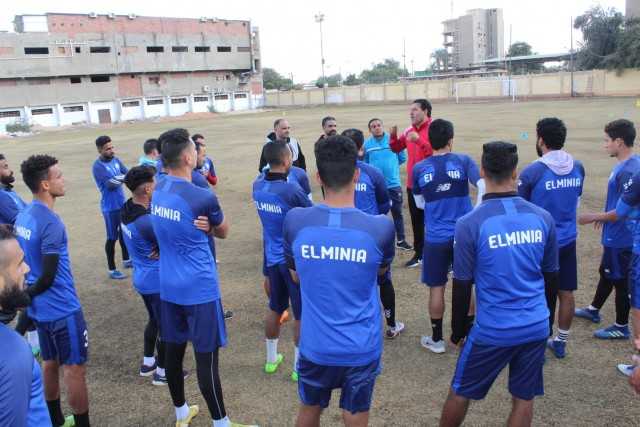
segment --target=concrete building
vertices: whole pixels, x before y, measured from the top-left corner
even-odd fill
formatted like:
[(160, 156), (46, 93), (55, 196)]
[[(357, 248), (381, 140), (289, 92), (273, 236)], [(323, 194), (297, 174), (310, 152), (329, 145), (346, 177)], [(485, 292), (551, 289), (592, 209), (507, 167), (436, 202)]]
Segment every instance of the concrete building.
[(640, 0), (626, 0), (626, 12), (625, 17), (628, 19), (633, 17), (634, 18), (640, 18)]
[(6, 124), (18, 121), (45, 126), (55, 126), (79, 123), (108, 123), (162, 116), (176, 116), (191, 112), (243, 110), (262, 106), (263, 100), (259, 32), (250, 22), (207, 18), (196, 19), (141, 17), (133, 15), (59, 14), (48, 13), (44, 15), (17, 15), (14, 22), (15, 32), (0, 33), (0, 133)]
[(469, 68), (473, 64), (478, 64), (487, 59), (504, 57), (504, 26), (502, 9), (471, 9), (464, 15), (457, 18), (444, 21), (443, 26), (444, 46), (449, 55), (448, 70), (457, 70)]

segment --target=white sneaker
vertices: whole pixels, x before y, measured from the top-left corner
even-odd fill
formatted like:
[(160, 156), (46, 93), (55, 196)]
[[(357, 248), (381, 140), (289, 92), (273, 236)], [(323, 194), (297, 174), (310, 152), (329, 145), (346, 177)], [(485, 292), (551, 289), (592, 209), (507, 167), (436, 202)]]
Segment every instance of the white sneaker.
[(628, 377), (630, 377), (632, 373), (636, 367), (634, 365), (624, 364), (618, 364), (617, 367), (618, 371), (624, 375)]
[(398, 336), (405, 329), (405, 325), (401, 322), (397, 321), (395, 327), (391, 328), (387, 328), (386, 332), (385, 337), (389, 339), (392, 339)]
[(432, 336), (422, 336), (420, 342), (422, 346), (426, 348), (435, 353), (441, 354), (445, 352), (446, 348), (444, 340), (437, 341), (437, 342), (433, 341)]

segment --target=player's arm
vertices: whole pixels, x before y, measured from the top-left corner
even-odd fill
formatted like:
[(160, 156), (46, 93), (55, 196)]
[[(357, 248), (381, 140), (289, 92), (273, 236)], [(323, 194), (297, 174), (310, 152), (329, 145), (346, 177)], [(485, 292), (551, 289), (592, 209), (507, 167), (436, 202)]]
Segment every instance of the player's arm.
[(285, 217), (283, 224), (283, 248), (286, 262), (292, 279), (295, 284), (300, 284), (299, 277), (296, 270), (295, 259), (293, 255), (292, 248), (292, 233), (289, 218), (290, 211)]
[(382, 260), (378, 270), (378, 276), (382, 276), (388, 271), (395, 256), (395, 228), (391, 219), (385, 216), (376, 218), (382, 223), (377, 228), (379, 231), (379, 243), (382, 254)]
[(390, 133), (390, 147), (393, 152), (398, 153), (405, 149), (406, 149), (406, 137), (403, 132), (403, 134), (398, 135), (397, 131), (397, 126), (392, 126)]
[(123, 184), (124, 180), (124, 175), (111, 176), (106, 169), (98, 164), (96, 164), (93, 169), (94, 177), (96, 181), (99, 185), (104, 186), (108, 189), (112, 190), (119, 188)]
[(462, 222), (458, 222), (455, 229), (454, 246), (454, 270), (452, 292), (452, 299), (451, 342), (456, 345), (465, 337), (468, 331), (467, 318), (471, 300), (475, 267), (476, 259), (475, 238), (467, 224)]
[(230, 225), (227, 219), (223, 214), (222, 210), (214, 193), (210, 191), (209, 195), (208, 212), (207, 218), (211, 226), (210, 234), (215, 237), (221, 239), (227, 238), (230, 229)]
[(585, 225), (593, 223), (614, 222), (618, 220), (617, 209), (606, 212), (590, 212), (582, 214), (578, 216), (578, 223), (581, 225)]
[(412, 177), (413, 181), (412, 194), (417, 208), (423, 210), (424, 210), (425, 206), (425, 200), (421, 192), (420, 181), (420, 174), (417, 168), (418, 164), (415, 164), (413, 170)]
[(407, 159), (407, 153), (406, 149), (404, 149), (397, 153), (398, 161), (399, 165), (406, 163)]
[(55, 253), (51, 253), (42, 255), (42, 273), (36, 282), (32, 285), (26, 288), (27, 294), (32, 298), (41, 294), (48, 290), (53, 284), (57, 272), (59, 261), (59, 254)]
[(384, 177), (381, 173), (376, 174), (375, 193), (376, 201), (378, 209), (379, 214), (386, 215), (389, 211), (391, 207), (391, 202)]
[(267, 143), (263, 145), (259, 162), (258, 172), (261, 173), (266, 165), (267, 165), (266, 159), (264, 153), (265, 145), (271, 142), (267, 142)]
[(298, 147), (298, 167), (306, 171), (306, 160), (299, 142), (296, 141), (296, 143)]

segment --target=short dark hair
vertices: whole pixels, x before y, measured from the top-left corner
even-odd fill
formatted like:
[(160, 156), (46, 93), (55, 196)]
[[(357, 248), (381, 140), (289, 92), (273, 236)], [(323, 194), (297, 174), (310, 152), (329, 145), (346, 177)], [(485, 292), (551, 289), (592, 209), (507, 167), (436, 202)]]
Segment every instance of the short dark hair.
[(426, 111), (427, 113), (427, 117), (431, 117), (432, 107), (431, 103), (426, 99), (422, 98), (418, 99), (416, 99), (412, 102), (419, 105), (422, 111)]
[(355, 143), (349, 138), (339, 135), (335, 135), (330, 137), (321, 139), (316, 142), (314, 149), (317, 169), (323, 184), (326, 188), (337, 190), (341, 189), (350, 183), (355, 173), (357, 157), (357, 151)]
[(280, 123), (284, 120), (287, 120), (284, 118), (279, 118), (274, 121), (274, 129), (278, 127)]
[(21, 172), (25, 183), (34, 195), (39, 191), (41, 182), (48, 179), (49, 168), (57, 164), (58, 160), (54, 157), (47, 155), (32, 155), (21, 163)]
[(124, 182), (128, 189), (133, 193), (142, 185), (148, 183), (153, 182), (156, 173), (156, 169), (152, 166), (146, 165), (140, 165), (131, 168), (127, 173), (124, 178)]
[(537, 138), (542, 138), (546, 147), (553, 150), (559, 150), (563, 148), (566, 139), (567, 129), (563, 121), (554, 117), (552, 118), (544, 118), (538, 121), (536, 125)]
[(448, 143), (454, 136), (454, 127), (451, 121), (440, 119), (436, 119), (430, 124), (428, 132), (429, 140), (433, 149), (438, 150), (444, 148)]
[(371, 128), (371, 124), (375, 121), (380, 121), (382, 124), (383, 122), (381, 119), (377, 118), (374, 118), (370, 119), (367, 126), (369, 130)]
[(360, 150), (364, 144), (364, 136), (363, 132), (358, 129), (353, 128), (349, 128), (351, 129), (344, 130), (341, 135), (350, 138), (356, 145), (356, 149)]
[(327, 116), (322, 119), (322, 125), (323, 129), (324, 127), (328, 121), (332, 121), (330, 120), (336, 121), (335, 117), (331, 116)]
[(179, 167), (180, 157), (183, 152), (192, 142), (189, 137), (189, 134), (187, 130), (183, 128), (175, 128), (162, 133), (159, 138), (159, 144), (162, 148), (162, 160), (164, 167), (172, 168)]
[(282, 140), (277, 140), (279, 141), (270, 142), (265, 145), (264, 150), (264, 154), (265, 160), (271, 167), (284, 165), (284, 159), (288, 151), (290, 154), (290, 149), (286, 142)]
[(634, 126), (633, 122), (625, 119), (618, 119), (607, 124), (604, 130), (612, 140), (619, 138), (623, 140), (625, 145), (629, 147), (633, 147), (636, 136), (636, 130)]
[(485, 172), (485, 176), (490, 180), (496, 183), (501, 183), (511, 177), (518, 163), (517, 145), (508, 142), (498, 141), (494, 141), (483, 144), (482, 162), (482, 166)]
[(143, 150), (144, 154), (148, 155), (152, 153), (154, 150), (158, 150), (158, 140), (154, 138), (152, 138), (146, 140), (143, 145)]
[[(16, 239), (15, 231), (13, 226), (9, 224), (0, 224), (0, 243), (10, 240)], [(3, 253), (0, 252), (0, 267), (5, 267), (10, 260), (5, 258)]]
[(112, 141), (110, 137), (106, 135), (103, 135), (96, 138), (95, 143), (96, 147), (99, 149), (103, 148), (103, 146)]
[(198, 139), (205, 139), (203, 135), (198, 133), (191, 135), (192, 142), (193, 141), (195, 144)]
[(5, 158), (4, 154), (0, 154), (0, 160), (6, 160), (6, 156)]

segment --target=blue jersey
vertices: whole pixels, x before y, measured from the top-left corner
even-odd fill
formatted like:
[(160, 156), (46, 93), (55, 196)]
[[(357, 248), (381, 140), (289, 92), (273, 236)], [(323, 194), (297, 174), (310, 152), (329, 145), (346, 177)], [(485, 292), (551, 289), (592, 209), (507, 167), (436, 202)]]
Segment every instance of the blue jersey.
[(18, 214), (27, 204), (18, 196), (16, 192), (9, 188), (0, 188), (0, 224), (8, 224), (13, 225)]
[(640, 171), (632, 177), (630, 184), (626, 186), (623, 194), (617, 204), (616, 209), (617, 216), (622, 220), (626, 220), (626, 224), (629, 231), (631, 232), (633, 240), (633, 254), (640, 254)]
[(283, 246), (283, 224), (286, 214), (295, 207), (308, 207), (312, 205), (307, 195), (297, 184), (288, 182), (283, 174), (273, 174), (268, 172), (258, 177), (253, 184), (253, 198), (263, 229), (263, 242), (267, 267), (286, 263)]
[(15, 332), (4, 324), (0, 324), (0, 341), (4, 347), (0, 354), (0, 425), (15, 427), (48, 427), (52, 425), (45, 400), (42, 379), (39, 365), (33, 356), (30, 348), (26, 341)]
[(206, 157), (204, 161), (203, 166), (200, 168), (196, 168), (197, 173), (198, 172), (205, 177), (209, 175), (214, 176), (216, 176), (214, 165), (212, 161), (209, 157)]
[(133, 263), (133, 277), (132, 281), (135, 288), (139, 293), (144, 295), (160, 293), (160, 284), (159, 271), (160, 267), (159, 259), (150, 257), (152, 253), (157, 251), (158, 245), (153, 229), (149, 212), (143, 206), (135, 204), (131, 199), (123, 206), (122, 215), (122, 220), (121, 227), (124, 240)]
[[(633, 175), (640, 171), (640, 157), (633, 154), (630, 158), (616, 165), (609, 176), (605, 209), (606, 212), (616, 209), (618, 201), (625, 189), (628, 185)], [(602, 245), (606, 247), (621, 248), (628, 248), (632, 247), (633, 241), (632, 237), (626, 228), (624, 219), (613, 222), (605, 222), (603, 226), (602, 235)]]
[(360, 171), (360, 176), (355, 188), (355, 207), (371, 215), (386, 215), (390, 209), (391, 205), (384, 176), (378, 169), (361, 161), (357, 161), (357, 166)]
[(291, 210), (286, 216), (284, 224), (284, 246), (289, 265), (295, 268), (299, 277), (303, 312), (299, 347), (302, 355), (316, 364), (335, 366), (361, 366), (378, 359), (382, 354), (381, 314), (377, 283), (378, 269), (390, 265), (394, 255), (395, 230), (391, 220), (383, 216), (372, 216), (353, 208), (331, 208), (324, 205), (317, 205), (310, 208), (299, 208)]
[(306, 194), (311, 201), (312, 197), (312, 193), (307, 173), (304, 169), (292, 165), (288, 172), (287, 179), (288, 182), (294, 182), (298, 184)]
[(549, 212), (554, 219), (556, 226), (558, 245), (562, 247), (576, 240), (577, 236), (577, 229), (576, 222), (578, 203), (583, 191), (585, 172), (583, 166), (579, 161), (575, 161), (573, 168), (568, 174), (562, 175), (557, 174), (541, 161), (536, 161), (524, 169), (520, 175), (518, 189), (520, 196)]
[(125, 199), (124, 193), (122, 187), (122, 181), (116, 178), (126, 174), (128, 170), (122, 162), (118, 158), (114, 157), (109, 161), (104, 161), (100, 158), (96, 159), (93, 165), (93, 176), (98, 188), (101, 193), (101, 211), (108, 212), (121, 209)]
[(195, 227), (194, 220), (201, 216), (207, 217), (212, 228), (223, 223), (223, 214), (215, 194), (211, 191), (200, 188), (181, 178), (165, 175), (158, 182), (152, 197), (151, 213), (153, 230), (158, 242), (161, 255), (160, 260), (160, 275), (161, 299), (179, 305), (190, 305), (207, 303), (220, 299), (219, 283), (216, 264), (210, 247), (209, 236)]
[(413, 195), (422, 196), (425, 202), (424, 212), (425, 230), (425, 241), (436, 243), (446, 242), (453, 239), (456, 222), (460, 217), (471, 211), (473, 207), (469, 195), (469, 182), (475, 186), (480, 178), (478, 168), (475, 162), (467, 155), (454, 153), (449, 153), (442, 155), (435, 155), (421, 161), (413, 167)]
[(27, 311), (29, 317), (41, 322), (55, 321), (68, 316), (81, 308), (75, 289), (68, 250), (68, 240), (65, 227), (59, 216), (38, 200), (34, 200), (17, 217), (15, 227), (18, 241), (25, 255), (25, 262), (29, 265), (30, 270), (26, 277), (27, 285), (34, 284), (42, 274), (42, 260), (44, 255), (55, 254), (59, 256), (58, 268), (52, 286), (40, 295), (35, 296)]
[[(192, 183), (198, 187), (206, 189), (209, 189), (209, 185), (206, 179), (198, 170), (199, 169), (194, 169), (191, 175)], [(156, 177), (164, 176), (168, 174), (164, 169), (163, 163), (161, 159), (156, 160)]]
[(475, 283), (477, 312), (475, 324), (470, 335), (479, 342), (490, 345), (511, 346), (547, 338), (549, 333), (549, 312), (546, 301), (543, 272), (553, 272), (558, 270), (558, 248), (554, 220), (548, 212), (518, 196), (491, 198), (485, 197), (481, 205), (460, 219), (456, 225), (454, 251), (454, 278), (461, 280), (471, 280)]

